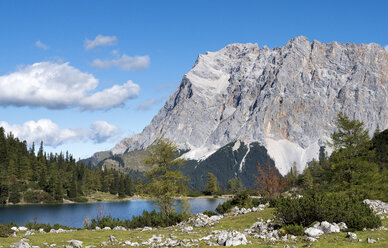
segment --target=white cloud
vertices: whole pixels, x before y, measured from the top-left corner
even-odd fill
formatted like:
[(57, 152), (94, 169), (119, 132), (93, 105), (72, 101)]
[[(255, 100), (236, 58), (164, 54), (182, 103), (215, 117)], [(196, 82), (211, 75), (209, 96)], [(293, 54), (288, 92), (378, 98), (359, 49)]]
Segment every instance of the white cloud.
[(39, 48), (41, 48), (45, 50), (47, 50), (49, 48), (48, 45), (47, 45), (43, 43), (39, 40), (35, 42), (35, 46)]
[(388, 45), (387, 45), (384, 47), (387, 52), (388, 52)]
[(150, 63), (150, 57), (148, 56), (137, 56), (133, 57), (123, 54), (120, 58), (107, 60), (96, 59), (92, 62), (92, 66), (94, 67), (101, 68), (105, 68), (105, 69), (113, 67), (117, 67), (124, 71), (139, 70), (144, 69), (148, 67)]
[(105, 121), (97, 121), (92, 123), (91, 128), (91, 138), (97, 143), (101, 143), (106, 141), (120, 133), (119, 128), (114, 125), (110, 124)]
[(137, 110), (143, 111), (148, 110), (154, 105), (159, 103), (164, 99), (157, 99), (153, 98), (147, 101), (142, 103), (136, 107), (136, 111)]
[(92, 93), (90, 92), (96, 89), (98, 85), (98, 80), (91, 74), (82, 72), (66, 63), (42, 62), (30, 65), (15, 72), (4, 76), (0, 76), (0, 105), (5, 106), (20, 106), (43, 107), (51, 109), (60, 109), (74, 107), (78, 107), (82, 110), (87, 110), (108, 109), (122, 105), (126, 100), (131, 99), (137, 96), (140, 90), (140, 86), (129, 81), (122, 85), (114, 85), (113, 87)]
[(94, 40), (90, 40), (86, 39), (84, 45), (84, 46), (86, 50), (90, 50), (96, 47), (101, 46), (111, 46), (117, 44), (117, 37), (115, 36), (104, 36), (100, 34), (99, 36), (98, 34)]
[(34, 121), (28, 121), (21, 125), (11, 125), (4, 121), (0, 121), (0, 125), (4, 128), (7, 133), (11, 132), (21, 140), (26, 140), (30, 145), (33, 142), (38, 145), (42, 140), (45, 145), (54, 147), (60, 145), (71, 142), (89, 141), (90, 140), (96, 143), (103, 143), (116, 136), (120, 133), (119, 129), (115, 126), (104, 121), (97, 121), (92, 123), (90, 130), (81, 128), (72, 128), (62, 129), (55, 123), (49, 119), (41, 119), (36, 122)]

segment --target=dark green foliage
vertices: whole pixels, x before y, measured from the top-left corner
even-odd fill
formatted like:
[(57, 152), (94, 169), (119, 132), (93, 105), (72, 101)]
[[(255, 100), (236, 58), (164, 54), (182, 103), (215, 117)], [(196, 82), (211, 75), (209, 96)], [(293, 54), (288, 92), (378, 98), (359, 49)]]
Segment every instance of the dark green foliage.
[(379, 166), (381, 169), (386, 168), (388, 167), (388, 129), (385, 130), (381, 132), (377, 131), (374, 135), (371, 141), (371, 143), (370, 150), (374, 151), (375, 155), (374, 160)]
[(13, 232), (10, 228), (9, 226), (2, 224), (0, 224), (0, 238), (6, 238), (10, 236)]
[(294, 224), (289, 224), (291, 225), (287, 225), (283, 226), (283, 228), (287, 234), (295, 235), (296, 236), (300, 236), (304, 234), (304, 227), (302, 225)]
[(19, 203), (21, 199), (21, 195), (20, 192), (16, 191), (12, 191), (9, 196), (9, 202), (11, 203), (15, 203), (13, 204)]
[(117, 226), (122, 226), (128, 228), (136, 228), (148, 226), (149, 227), (165, 227), (174, 225), (185, 220), (189, 217), (186, 213), (179, 213), (173, 212), (168, 215), (163, 214), (154, 210), (150, 212), (144, 210), (142, 216), (133, 216), (131, 220), (121, 220), (117, 218), (113, 218), (110, 216), (99, 217), (96, 219), (92, 219), (86, 228), (93, 229), (97, 226), (101, 228), (108, 227), (113, 228)]
[(355, 197), (374, 199), (388, 200), (388, 181), (387, 172), (384, 167), (384, 157), (388, 151), (383, 149), (388, 145), (388, 140), (385, 140), (384, 134), (375, 133), (374, 139), (370, 140), (368, 132), (364, 127), (363, 123), (357, 120), (351, 120), (340, 112), (337, 122), (337, 131), (331, 135), (332, 142), (329, 145), (334, 149), (328, 161), (328, 165), (317, 169), (323, 169), (323, 173), (321, 178), (314, 177), (315, 184), (319, 186), (319, 191), (330, 192), (347, 192)]
[[(98, 167), (85, 166), (85, 164), (81, 162), (76, 163), (75, 159), (67, 152), (58, 154), (46, 154), (43, 149), (43, 144), (42, 142), (36, 155), (34, 143), (29, 150), (25, 141), (21, 142), (11, 134), (6, 135), (3, 128), (0, 126), (0, 205), (10, 203), (18, 203), (22, 201), (33, 203), (61, 203), (66, 196), (71, 199), (78, 201), (85, 201), (84, 196), (96, 191), (102, 191), (107, 192), (112, 191), (119, 186), (118, 180), (112, 179), (124, 178), (123, 174), (113, 170), (107, 170), (103, 171)], [(128, 189), (120, 192), (129, 195), (134, 194), (133, 182), (128, 179)], [(102, 182), (107, 182), (106, 187), (102, 188)]]
[(38, 203), (46, 201), (48, 194), (46, 192), (38, 191), (28, 191), (24, 193), (24, 201), (28, 203)]
[(84, 197), (78, 196), (78, 197), (71, 199), (75, 202), (81, 203), (84, 202), (88, 202), (88, 199)]
[(0, 204), (6, 204), (8, 197), (8, 185), (4, 183), (0, 183)]
[(214, 195), (218, 193), (220, 190), (218, 183), (218, 179), (217, 178), (214, 174), (209, 172), (207, 176), (208, 178), (205, 188), (205, 190), (206, 194), (210, 195)]
[(306, 227), (317, 221), (325, 221), (338, 223), (341, 222), (345, 222), (349, 229), (360, 230), (364, 228), (375, 228), (381, 225), (381, 221), (379, 217), (377, 217), (367, 205), (363, 204), (361, 200), (344, 193), (325, 193), (316, 194), (306, 195), (301, 198), (282, 198), (276, 201), (276, 216), (280, 222), (286, 225), (302, 225)]
[[(250, 143), (250, 150), (247, 155), (248, 148), (246, 143), (242, 142), (237, 150), (232, 149), (236, 142), (233, 142), (221, 148), (206, 159), (201, 161), (191, 160), (187, 160), (185, 164), (181, 169), (184, 175), (190, 178), (190, 190), (199, 190), (204, 191), (207, 180), (207, 174), (210, 172), (217, 176), (219, 187), (227, 189), (228, 187), (228, 182), (230, 179), (241, 180), (241, 188), (237, 187), (236, 193), (240, 192), (245, 189), (255, 187), (255, 177), (252, 175), (258, 175), (257, 170), (257, 162), (274, 166), (274, 163), (269, 156), (265, 147), (256, 142)], [(239, 166), (243, 159), (245, 155), (245, 162), (241, 172)]]
[(39, 230), (40, 228), (44, 229), (45, 232), (49, 232), (52, 228), (53, 229), (57, 230), (61, 228), (62, 229), (67, 230), (71, 229), (69, 227), (57, 224), (52, 225), (48, 224), (40, 223), (31, 222), (27, 222), (25, 226), (29, 229)]
[(198, 191), (191, 191), (186, 195), (189, 197), (197, 197), (202, 196), (205, 194), (201, 191), (197, 190)]
[(209, 216), (210, 217), (216, 215), (217, 215), (217, 213), (213, 211), (209, 210), (211, 211), (207, 210), (206, 210), (202, 213), (205, 215)]
[(243, 190), (243, 188), (242, 183), (240, 178), (233, 178), (229, 180), (228, 181), (228, 192), (232, 194), (236, 194), (242, 192)]
[(250, 208), (254, 206), (252, 200), (249, 195), (248, 191), (245, 191), (241, 193), (234, 196), (234, 198), (223, 203), (218, 205), (216, 209), (217, 212), (221, 214), (223, 214), (227, 212), (236, 206), (240, 208)]

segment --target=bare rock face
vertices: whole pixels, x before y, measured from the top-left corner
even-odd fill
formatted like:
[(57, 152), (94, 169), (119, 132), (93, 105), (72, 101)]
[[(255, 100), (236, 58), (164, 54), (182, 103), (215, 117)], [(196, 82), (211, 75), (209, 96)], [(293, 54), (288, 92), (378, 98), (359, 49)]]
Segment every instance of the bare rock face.
[(197, 160), (205, 158), (226, 144), (239, 140), (249, 143), (255, 141), (265, 146), (280, 172), (285, 175), (295, 161), (301, 171), (307, 162), (318, 155), (319, 147), (325, 145), (327, 140), (335, 129), (335, 120), (338, 112), (342, 112), (348, 116), (363, 121), (372, 134), (378, 124), (381, 130), (388, 128), (388, 56), (384, 48), (376, 44), (344, 44), (333, 42), (327, 44), (316, 41), (310, 42), (306, 37), (298, 37), (289, 41), (285, 46), (272, 49), (265, 48), (259, 49), (257, 44), (231, 44), (217, 52), (209, 52), (204, 55), (200, 55), (191, 71), (185, 74), (177, 91), (171, 95), (165, 105), (142, 132), (130, 138), (125, 138), (110, 151), (114, 154), (121, 154), (129, 151), (145, 149), (161, 136), (170, 139), (183, 149), (190, 150), (184, 157)]

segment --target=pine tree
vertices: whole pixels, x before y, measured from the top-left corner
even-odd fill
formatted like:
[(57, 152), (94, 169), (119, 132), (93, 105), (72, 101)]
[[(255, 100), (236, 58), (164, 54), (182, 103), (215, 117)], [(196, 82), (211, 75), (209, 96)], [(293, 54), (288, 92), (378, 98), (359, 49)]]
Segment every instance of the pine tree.
[(16, 178), (13, 178), (11, 181), (11, 183), (9, 195), (9, 202), (13, 203), (14, 204), (19, 203), (21, 199), (21, 196), (19, 188), (17, 182)]
[(310, 169), (307, 167), (306, 167), (303, 172), (302, 176), (302, 180), (303, 188), (307, 190), (311, 190), (313, 187), (313, 178), (311, 174)]
[(144, 188), (143, 181), (141, 177), (137, 177), (135, 185), (135, 190), (136, 194), (140, 195), (144, 193)]
[(7, 203), (8, 196), (9, 192), (8, 185), (4, 182), (0, 182), (0, 205), (3, 205)]
[(128, 175), (127, 175), (125, 179), (125, 194), (129, 196), (133, 196), (134, 194), (135, 189), (134, 186), (133, 177)]
[(59, 179), (56, 185), (55, 190), (55, 194), (54, 198), (56, 202), (62, 202), (63, 200), (63, 187), (61, 179)]
[(77, 197), (78, 196), (77, 193), (77, 176), (75, 171), (74, 170), (73, 176), (71, 182), (70, 188), (68, 192), (68, 197), (71, 199), (73, 199)]
[(214, 195), (218, 193), (219, 192), (219, 188), (218, 181), (214, 174), (209, 172), (208, 174), (208, 178), (207, 183), (205, 189), (206, 187), (206, 192), (211, 195)]
[(121, 175), (119, 181), (119, 198), (124, 198), (125, 196), (125, 188), (123, 175)]

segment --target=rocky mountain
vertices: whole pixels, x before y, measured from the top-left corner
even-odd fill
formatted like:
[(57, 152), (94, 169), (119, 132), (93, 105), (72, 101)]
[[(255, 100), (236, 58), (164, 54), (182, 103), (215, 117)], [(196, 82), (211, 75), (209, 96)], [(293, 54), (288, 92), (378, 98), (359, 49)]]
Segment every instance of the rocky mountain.
[(171, 95), (164, 106), (141, 133), (129, 138), (125, 138), (110, 151), (114, 156), (146, 148), (161, 136), (171, 139), (183, 150), (189, 150), (183, 156), (189, 160), (200, 162), (208, 159), (221, 148), (241, 140), (246, 146), (246, 152), (240, 161), (231, 161), (241, 174), (244, 170), (248, 165), (245, 160), (250, 152), (250, 144), (256, 143), (264, 147), (282, 175), (286, 174), (295, 161), (300, 171), (311, 158), (318, 158), (319, 146), (325, 146), (330, 135), (335, 129), (335, 120), (338, 112), (342, 112), (350, 117), (361, 120), (372, 133), (378, 125), (382, 130), (388, 128), (388, 55), (384, 48), (377, 44), (343, 44), (338, 42), (324, 43), (317, 41), (310, 42), (306, 37), (295, 37), (284, 46), (270, 49), (265, 46), (260, 49), (257, 44), (231, 44), (216, 52), (209, 52), (199, 56), (193, 67), (183, 78), (177, 91)]

